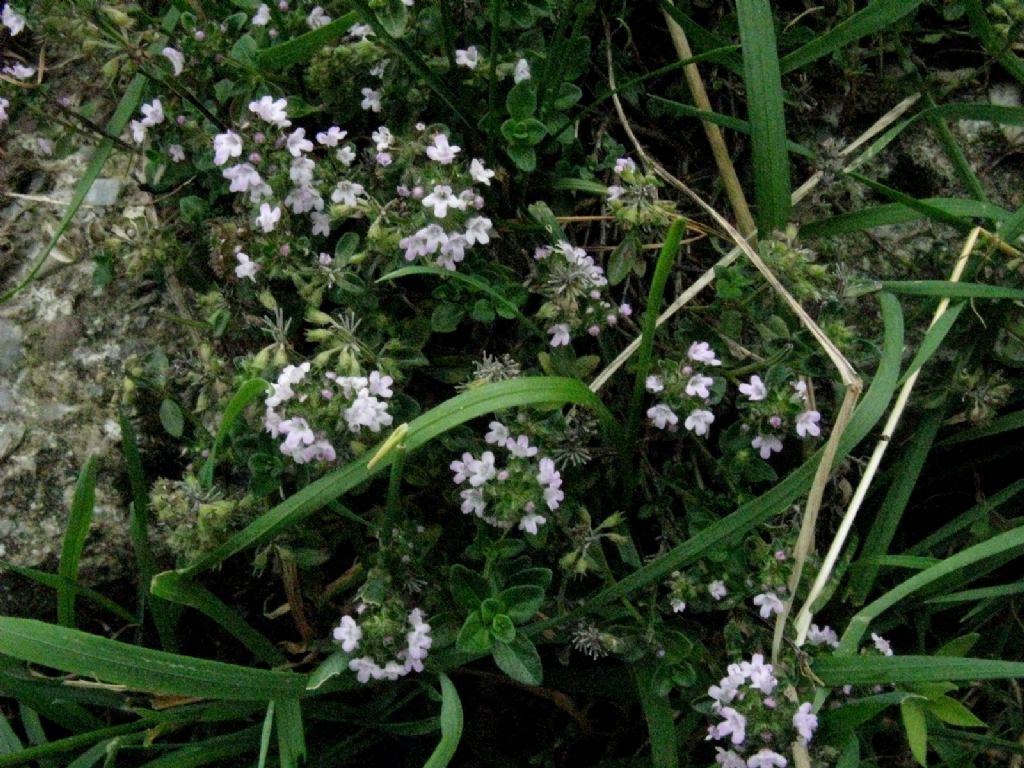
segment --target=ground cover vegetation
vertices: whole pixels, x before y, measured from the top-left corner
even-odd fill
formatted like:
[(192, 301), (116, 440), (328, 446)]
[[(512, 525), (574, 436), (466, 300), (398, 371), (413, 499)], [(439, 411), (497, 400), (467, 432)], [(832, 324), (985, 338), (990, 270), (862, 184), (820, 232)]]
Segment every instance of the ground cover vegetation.
[[(737, 768), (1020, 765), (1024, 755), (1020, 478), (1022, 311), (1024, 5), (1014, 0), (729, 1), (457, 0), (182, 0), (135, 3), (25, 0), (3, 4), (0, 73), (1, 301), (9, 306), (55, 276), (50, 261), (91, 215), (87, 244), (68, 260), (89, 264), (97, 306), (120, 285), (158, 294), (165, 332), (116, 362), (118, 418), (105, 428), (116, 449), (84, 461), (64, 516), (60, 551), (49, 569), (18, 565), (12, 539), (2, 575), (50, 590), (52, 610), (0, 618), (0, 766), (714, 766)], [(128, 507), (129, 563), (117, 584), (90, 584), (81, 571), (102, 476), (113, 477)], [(49, 203), (31, 181), (72, 155), (87, 159), (43, 240), (28, 251), (16, 216)], [(121, 197), (98, 192), (116, 166)]]

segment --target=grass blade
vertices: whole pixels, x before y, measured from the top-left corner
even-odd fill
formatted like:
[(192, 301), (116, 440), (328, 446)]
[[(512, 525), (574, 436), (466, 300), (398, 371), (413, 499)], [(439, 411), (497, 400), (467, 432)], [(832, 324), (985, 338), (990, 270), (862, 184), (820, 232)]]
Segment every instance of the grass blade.
[(272, 666), (284, 663), (286, 659), (273, 643), (243, 620), (237, 612), (218, 598), (214, 594), (195, 582), (184, 578), (175, 572), (169, 571), (160, 574), (153, 578), (151, 591), (154, 596), (198, 610), (217, 623), (239, 641), (258, 659)]
[(956, 519), (945, 525), (918, 543), (908, 549), (905, 553), (913, 555), (927, 552), (983, 519), (1019, 494), (1024, 491), (1024, 479), (1015, 482), (961, 514)]
[(306, 675), (255, 669), (139, 647), (78, 631), (27, 619), (0, 616), (0, 654), (137, 690), (163, 694), (229, 700), (258, 701), (300, 697), (305, 689)]
[(909, 281), (882, 281), (879, 286), (884, 290), (899, 294), (918, 296), (959, 298), (966, 299), (1006, 299), (1019, 300), (1024, 299), (1024, 290), (984, 284), (936, 280), (913, 280)]
[(1002, 222), (998, 229), (999, 236), (1012, 245), (1017, 241), (1024, 232), (1024, 205), (1014, 212)]
[(238, 732), (208, 739), (188, 746), (143, 764), (139, 768), (197, 768), (204, 765), (215, 764), (236, 764), (239, 756), (254, 751), (258, 746), (261, 726), (254, 726)]
[(635, 682), (647, 724), (651, 750), (651, 765), (655, 768), (678, 768), (679, 764), (677, 743), (672, 709), (667, 696), (659, 694), (656, 690), (654, 668), (650, 665), (637, 665), (635, 672)]
[(1024, 62), (1013, 51), (1010, 45), (993, 27), (980, 0), (963, 0), (963, 5), (970, 23), (971, 30), (991, 56), (997, 60), (1018, 82), (1024, 84)]
[(0, 756), (0, 768), (31, 763), (55, 755), (59, 755), (108, 739), (145, 730), (152, 726), (152, 722), (143, 720), (95, 730), (25, 749), (18, 753), (7, 756)]
[(275, 708), (275, 703), (272, 699), (267, 705), (266, 711), (261, 733), (260, 748), (257, 768), (265, 768), (267, 759), (269, 755), (269, 750), (273, 727)]
[(437, 746), (424, 765), (424, 768), (445, 768), (449, 765), (455, 754), (461, 739), (463, 728), (463, 711), (461, 701), (456, 688), (447, 675), (440, 673), (439, 678), (441, 686), (442, 701), (440, 719), (441, 739)]
[(827, 686), (860, 685), (882, 683), (920, 683), (950, 681), (1024, 678), (1024, 662), (1019, 662), (970, 658), (931, 656), (854, 656), (837, 655), (817, 659), (812, 666), (813, 671)]
[[(674, 19), (684, 30), (693, 47), (705, 52), (714, 49), (729, 48), (732, 44), (731, 40), (707, 29), (696, 22), (688, 15), (678, 8), (669, 0), (659, 0), (660, 7)], [(725, 53), (713, 61), (737, 76), (743, 76), (743, 63), (740, 57), (730, 53)]]
[(926, 333), (913, 360), (904, 372), (899, 382), (901, 386), (915, 373), (938, 351), (962, 310), (966, 305), (963, 301), (951, 306), (947, 312), (943, 313)]
[(790, 173), (784, 110), (784, 95), (776, 46), (773, 15), (769, 0), (737, 0), (737, 9), (752, 143), (755, 198), (758, 208), (756, 220), (762, 237), (784, 227), (789, 217), (791, 205)]
[(298, 699), (278, 700), (275, 704), (275, 717), (278, 740), (278, 750), (281, 768), (297, 768), (306, 756), (306, 747), (302, 719), (301, 706)]
[(988, 437), (1017, 429), (1024, 428), (1024, 409), (997, 417), (987, 424), (960, 432), (945, 439), (937, 446), (943, 448)]
[(149, 521), (149, 499), (145, 475), (133, 425), (126, 413), (122, 411), (119, 417), (122, 439), (122, 450), (129, 479), (132, 497), (129, 522), (131, 539), (138, 573), (138, 621), (140, 634), (145, 624), (146, 605), (150, 607), (162, 647), (166, 650), (173, 651), (177, 650), (175, 611), (165, 603), (150, 598), (149, 589), (155, 570), (148, 537)]
[[(928, 217), (921, 210), (897, 202), (875, 206), (865, 207), (857, 211), (807, 223), (801, 226), (800, 233), (804, 239), (824, 238), (853, 233), (877, 227), (903, 223)], [(918, 201), (923, 205), (959, 219), (979, 219), (994, 222), (1004, 222), (1012, 216), (1008, 211), (992, 204), (968, 199), (944, 198), (925, 198)]]
[(56, 590), (63, 588), (75, 596), (79, 596), (92, 602), (129, 623), (136, 622), (136, 617), (124, 608), (97, 591), (81, 586), (75, 582), (60, 575), (39, 570), (18, 566), (0, 559), (0, 569), (6, 570), (33, 581), (43, 586)]
[(210, 450), (210, 454), (200, 471), (199, 478), (204, 488), (212, 487), (217, 459), (217, 455), (228, 435), (231, 428), (248, 405), (265, 393), (270, 385), (264, 380), (257, 378), (248, 380), (241, 385), (226, 407), (213, 445)]
[(321, 27), (309, 31), (280, 44), (259, 51), (256, 56), (257, 65), (263, 72), (274, 72), (309, 60), (322, 48), (344, 37), (350, 28), (358, 21), (359, 15), (355, 12), (351, 12)]
[(95, 489), (97, 478), (97, 459), (92, 455), (86, 462), (80, 473), (76, 484), (67, 527), (64, 538), (58, 571), (61, 578), (57, 588), (57, 611), (58, 621), (63, 627), (75, 627), (74, 609), (75, 592), (67, 588), (67, 582), (77, 583), (78, 571), (81, 556), (91, 523), (95, 500)]
[(1013, 595), (1024, 593), (1024, 581), (1019, 581), (1014, 583), (967, 590), (947, 595), (942, 595), (926, 600), (926, 604), (957, 604)]
[(780, 67), (783, 74), (799, 69), (818, 59), (831, 54), (863, 37), (882, 31), (903, 17), (916, 11), (922, 0), (876, 0), (867, 6), (841, 22), (832, 29), (781, 58)]
[[(451, 429), (474, 418), (504, 409), (528, 405), (574, 403), (594, 410), (608, 431), (615, 436), (618, 426), (608, 410), (586, 385), (575, 379), (552, 377), (531, 377), (493, 383), (460, 394), (415, 419), (409, 424), (405, 445), (407, 452), (411, 452)], [(197, 561), (179, 570), (182, 575), (192, 576), (249, 547), (267, 540), (288, 526), (298, 522), (389, 466), (395, 453), (386, 456), (371, 469), (368, 465), (373, 456), (369, 450), (363, 457), (307, 486), (258, 518), (215, 550)]]

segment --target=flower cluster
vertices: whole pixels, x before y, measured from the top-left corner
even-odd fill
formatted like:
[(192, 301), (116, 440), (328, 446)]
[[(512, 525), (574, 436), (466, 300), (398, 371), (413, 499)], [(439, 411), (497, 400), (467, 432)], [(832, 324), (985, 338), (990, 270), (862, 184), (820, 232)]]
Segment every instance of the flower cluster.
[(372, 680), (396, 680), (412, 672), (423, 672), (424, 662), (432, 645), (431, 626), (425, 622), (422, 610), (416, 607), (406, 614), (401, 606), (388, 603), (380, 606), (360, 602), (356, 609), (357, 619), (345, 614), (333, 632), (333, 639), (341, 644), (342, 651), (350, 655), (360, 650), (364, 655), (350, 658), (347, 668), (356, 673), (359, 682), (364, 684)]
[(795, 696), (778, 696), (779, 682), (772, 664), (766, 663), (762, 654), (753, 654), (751, 660), (729, 665), (726, 676), (707, 690), (712, 700), (712, 711), (721, 720), (708, 728), (707, 740), (728, 741), (729, 748), (716, 747), (716, 762), (725, 768), (785, 768), (790, 761), (772, 747), (791, 740), (790, 730), (801, 744), (809, 744), (819, 722), (810, 702), (798, 703)]
[(535, 535), (548, 519), (540, 512), (546, 509), (549, 513), (557, 510), (565, 496), (561, 489), (562, 479), (552, 459), (545, 457), (538, 458), (538, 448), (530, 444), (527, 435), (512, 436), (508, 428), (500, 422), (495, 421), (490, 423), (485, 439), (487, 443), (507, 452), (505, 467), (497, 466), (495, 453), (487, 449), (478, 458), (468, 452), (450, 465), (456, 485), (469, 485), (460, 494), (462, 501), (461, 509), (464, 514), (473, 514), (495, 527), (507, 529), (517, 526), (519, 530)]
[(792, 381), (786, 386), (784, 382), (773, 382), (771, 387), (755, 374), (746, 382), (739, 385), (739, 391), (746, 399), (739, 404), (744, 413), (744, 428), (755, 434), (750, 446), (759, 452), (761, 458), (767, 460), (774, 454), (782, 451), (784, 437), (788, 427), (792, 427), (799, 438), (818, 437), (821, 433), (819, 412), (808, 407), (809, 398), (806, 381), (800, 380)]
[(532, 282), (534, 288), (548, 299), (538, 312), (540, 318), (550, 323), (547, 329), (552, 347), (569, 346), (574, 331), (585, 327), (588, 334), (597, 337), (604, 326), (615, 326), (621, 317), (628, 317), (633, 313), (629, 304), (623, 304), (617, 307), (606, 297), (607, 278), (602, 267), (581, 248), (576, 247), (565, 241), (560, 241), (554, 246), (540, 246), (534, 251), (535, 273)]
[(690, 574), (675, 570), (671, 575), (668, 583), (669, 589), (669, 603), (674, 613), (683, 613), (690, 604), (697, 603), (701, 606), (708, 606), (720, 602), (728, 596), (729, 590), (723, 579), (715, 579), (705, 584), (701, 584)]
[(662, 362), (660, 371), (647, 377), (646, 386), (647, 391), (657, 396), (659, 401), (646, 412), (651, 423), (659, 429), (676, 429), (679, 421), (678, 413), (686, 412), (684, 427), (698, 436), (707, 436), (715, 417), (710, 407), (719, 401), (724, 391), (724, 379), (710, 375), (710, 369), (722, 365), (714, 351), (706, 341), (691, 343), (685, 360), (676, 363)]
[(392, 424), (393, 418), (388, 411), (387, 399), (392, 396), (392, 378), (373, 370), (368, 376), (344, 376), (328, 371), (318, 383), (310, 375), (310, 362), (305, 362), (297, 366), (288, 364), (280, 374), (265, 402), (264, 427), (275, 438), (281, 438), (280, 451), (301, 465), (311, 461), (334, 461), (337, 457), (336, 449), (328, 436), (340, 431), (343, 425), (351, 434), (357, 434), (365, 428), (374, 433)]
[(667, 225), (675, 215), (675, 207), (673, 202), (658, 200), (658, 190), (660, 183), (654, 175), (641, 173), (633, 159), (622, 157), (615, 162), (614, 171), (620, 183), (611, 185), (607, 188), (606, 199), (610, 213), (628, 230), (635, 227)]

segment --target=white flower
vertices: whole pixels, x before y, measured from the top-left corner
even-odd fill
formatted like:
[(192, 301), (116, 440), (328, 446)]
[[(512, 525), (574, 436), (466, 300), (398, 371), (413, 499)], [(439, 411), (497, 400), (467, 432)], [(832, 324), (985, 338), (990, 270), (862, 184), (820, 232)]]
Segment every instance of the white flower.
[(165, 116), (160, 99), (156, 98), (150, 103), (141, 105), (141, 111), (144, 116), (140, 123), (147, 127), (152, 127), (164, 122)]
[(529, 63), (526, 59), (522, 58), (516, 62), (513, 73), (514, 82), (517, 84), (523, 81), (531, 79), (531, 71)]
[(520, 435), (514, 439), (510, 437), (506, 440), (505, 445), (506, 449), (514, 456), (521, 458), (527, 458), (535, 456), (538, 452), (538, 447), (530, 445), (527, 435)]
[(491, 220), (485, 217), (478, 216), (470, 218), (466, 222), (466, 229), (464, 236), (468, 244), (472, 245), (477, 243), (482, 244), (487, 244), (490, 240), (490, 233), (493, 227)]
[(337, 146), (347, 135), (347, 131), (342, 130), (339, 126), (332, 126), (325, 132), (320, 132), (316, 134), (316, 139), (318, 143), (324, 146), (332, 148)]
[(255, 101), (250, 102), (248, 106), (249, 110), (265, 121), (282, 128), (290, 127), (291, 123), (287, 118), (287, 101), (284, 97), (276, 100), (270, 95), (266, 95)]
[(222, 176), (231, 182), (229, 189), (233, 192), (245, 192), (258, 187), (262, 184), (262, 179), (254, 167), (248, 163), (242, 163), (237, 165), (227, 168), (222, 171)]
[(773, 435), (757, 435), (751, 442), (752, 448), (759, 450), (759, 454), (762, 459), (769, 460), (773, 452), (781, 452), (783, 447), (781, 439)]
[(762, 748), (755, 754), (747, 758), (746, 764), (747, 768), (786, 768), (788, 762), (786, 758), (779, 754), (767, 748)]
[(292, 210), (297, 215), (315, 210), (320, 212), (324, 207), (324, 201), (318, 190), (310, 186), (300, 186), (292, 189), (284, 200), (284, 204)]
[(646, 415), (653, 425), (659, 429), (665, 430), (669, 425), (674, 426), (678, 424), (679, 418), (669, 406), (663, 403), (658, 403), (647, 410)]
[(364, 41), (366, 38), (375, 34), (372, 28), (366, 24), (355, 24), (348, 29), (348, 35), (354, 38), (357, 38)]
[(708, 586), (708, 590), (709, 594), (714, 600), (719, 601), (728, 595), (728, 590), (723, 580), (713, 580)]
[(685, 388), (686, 394), (692, 397), (698, 396), (706, 400), (711, 396), (708, 387), (713, 384), (713, 378), (699, 373), (692, 376), (687, 383)]
[(251, 24), (255, 26), (266, 26), (270, 21), (270, 9), (267, 4), (261, 4), (258, 9), (256, 14), (251, 19)]
[(219, 166), (225, 164), (229, 158), (239, 157), (243, 149), (243, 145), (241, 137), (236, 133), (231, 130), (225, 133), (216, 135), (213, 142), (215, 151), (214, 160), (214, 164)]
[(568, 346), (571, 341), (568, 324), (562, 323), (554, 325), (547, 329), (547, 332), (552, 335), (550, 342), (551, 347)]
[(461, 507), (462, 514), (474, 514), (478, 517), (482, 517), (486, 509), (486, 504), (483, 498), (483, 491), (479, 488), (472, 488), (461, 491), (460, 495), (463, 500)]
[(393, 396), (393, 391), (391, 388), (394, 382), (393, 378), (387, 375), (383, 375), (378, 371), (374, 370), (370, 374), (367, 381), (367, 388), (370, 394), (378, 397), (389, 398)]
[(169, 46), (162, 49), (161, 54), (169, 60), (173, 68), (174, 75), (177, 76), (182, 73), (184, 66), (184, 57), (183, 53), (172, 47)]
[(536, 535), (540, 526), (546, 522), (546, 518), (536, 513), (532, 513), (523, 516), (520, 520), (518, 525), (518, 529), (530, 534)]
[(455, 52), (455, 61), (456, 65), (465, 67), (472, 70), (478, 66), (479, 62), (479, 54), (478, 49), (474, 46), (470, 46), (466, 49), (457, 49)]
[(819, 424), (821, 417), (820, 413), (815, 410), (809, 410), (802, 413), (797, 417), (795, 425), (796, 431), (799, 436), (803, 438), (808, 436), (817, 437), (822, 433)]
[(10, 103), (8, 99), (0, 97), (0, 125), (5, 124), (9, 119), (8, 113), (7, 111), (10, 105)]
[(637, 168), (635, 161), (628, 157), (621, 157), (616, 160), (614, 168), (615, 173), (620, 175), (625, 172), (634, 172)]
[(168, 147), (168, 154), (172, 161), (177, 163), (185, 160), (186, 156), (183, 147), (179, 144), (173, 144)]
[(9, 3), (5, 3), (0, 18), (0, 23), (10, 31), (11, 36), (16, 36), (22, 32), (26, 25), (26, 21), (24, 17), (13, 9)]
[(356, 154), (354, 150), (351, 146), (345, 145), (347, 146), (342, 147), (337, 150), (335, 155), (338, 161), (347, 167), (351, 165), (356, 158)]
[(349, 429), (353, 432), (359, 432), (364, 425), (372, 432), (379, 432), (384, 426), (390, 426), (393, 422), (393, 418), (387, 411), (387, 403), (379, 401), (376, 397), (370, 395), (366, 389), (360, 391), (350, 407), (345, 410), (343, 414)]
[(136, 120), (132, 120), (129, 125), (132, 135), (134, 141), (141, 144), (145, 141), (147, 133), (147, 127), (141, 122)]
[(686, 607), (686, 602), (679, 598), (670, 600), (670, 604), (674, 613), (681, 613), (685, 611)]
[(808, 390), (807, 383), (802, 380), (798, 380), (791, 383), (794, 393), (793, 398), (799, 402), (806, 402), (808, 398)]
[(383, 151), (389, 149), (393, 142), (393, 136), (389, 129), (385, 126), (380, 126), (377, 130), (372, 133), (371, 137), (375, 143), (377, 151)]
[(761, 618), (768, 619), (771, 615), (781, 613), (784, 607), (782, 602), (776, 594), (772, 592), (767, 592), (756, 595), (753, 599), (754, 605), (760, 607), (759, 613)]
[(492, 421), (489, 425), (489, 430), (484, 438), (485, 442), (492, 445), (504, 445), (510, 438), (510, 434), (507, 427), (498, 421)]
[(747, 396), (750, 401), (760, 401), (765, 399), (768, 393), (767, 389), (760, 377), (756, 375), (752, 375), (748, 384), (740, 384), (738, 388), (741, 393)]
[(32, 77), (37, 70), (33, 67), (16, 62), (15, 63), (4, 67), (0, 71), (4, 74), (20, 80), (25, 80)]
[(363, 110), (367, 110), (379, 113), (382, 108), (380, 91), (365, 87), (360, 90), (363, 97), (360, 105)]
[(454, 195), (450, 186), (446, 185), (435, 185), (431, 194), (423, 198), (422, 203), (425, 207), (432, 207), (434, 216), (438, 218), (446, 218), (449, 207), (456, 208), (464, 207), (464, 204)]
[(662, 378), (656, 375), (647, 375), (645, 382), (645, 388), (650, 393), (658, 393), (664, 391), (664, 384)]
[(262, 268), (260, 264), (251, 260), (247, 254), (240, 251), (236, 254), (236, 258), (239, 263), (235, 268), (235, 273), (238, 278), (248, 278), (254, 282), (256, 281), (256, 275)]
[(307, 25), (312, 29), (317, 29), (326, 25), (331, 22), (331, 17), (326, 14), (321, 6), (315, 6), (306, 19)]
[(471, 453), (465, 452), (462, 456), (462, 460), (455, 460), (450, 463), (449, 467), (454, 474), (453, 481), (455, 484), (460, 485), (468, 479), (474, 459)]
[(770, 695), (779, 683), (773, 674), (773, 665), (764, 663), (764, 658), (762, 654), (754, 654), (749, 665), (744, 666), (744, 671), (750, 679), (750, 687), (759, 691), (765, 695)]
[(552, 459), (545, 457), (540, 460), (538, 467), (539, 471), (535, 478), (538, 484), (544, 486), (557, 489), (561, 487), (562, 480), (559, 472), (558, 472)]
[(342, 617), (339, 626), (333, 629), (333, 638), (342, 643), (342, 650), (346, 653), (350, 653), (357, 649), (362, 638), (363, 634), (362, 630), (351, 616), (346, 615)]
[(315, 167), (315, 162), (309, 158), (300, 156), (294, 158), (291, 162), (289, 168), (289, 177), (293, 184), (300, 186), (312, 185)]
[(684, 422), (684, 427), (698, 436), (704, 436), (708, 434), (710, 426), (715, 420), (715, 416), (711, 411), (703, 409), (694, 409), (686, 418)]
[(265, 399), (265, 405), (271, 408), (275, 407), (291, 399), (295, 396), (292, 385), (301, 382), (309, 371), (311, 366), (308, 361), (298, 366), (292, 365), (286, 366), (279, 375), (276, 383), (272, 384), (272, 394)]
[(295, 130), (288, 136), (286, 144), (288, 150), (293, 157), (298, 158), (302, 153), (312, 151), (314, 147), (313, 143), (305, 138), (305, 129), (300, 127)]
[(492, 451), (485, 451), (479, 460), (473, 460), (468, 466), (468, 478), (469, 484), (473, 487), (480, 487), (496, 477), (497, 473), (495, 465), (495, 457)]
[(720, 708), (717, 714), (723, 718), (722, 722), (712, 728), (710, 734), (715, 740), (730, 736), (733, 745), (741, 745), (745, 739), (746, 717), (733, 708), (728, 706)]
[(364, 193), (364, 188), (361, 184), (347, 180), (343, 180), (338, 182), (335, 189), (331, 195), (331, 200), (336, 203), (340, 203), (349, 207), (356, 207), (360, 202), (358, 197)]
[(490, 186), (490, 180), (495, 176), (495, 172), (486, 168), (482, 160), (474, 158), (471, 162), (469, 170), (471, 177), (475, 182)]
[(833, 648), (839, 647), (839, 639), (837, 633), (827, 625), (820, 629), (816, 624), (811, 624), (810, 628), (807, 635), (807, 639), (812, 645), (816, 645), (826, 644)]
[(456, 155), (461, 152), (461, 148), (456, 145), (450, 145), (448, 138), (444, 133), (434, 135), (432, 145), (426, 147), (426, 153), (428, 157), (436, 162), (446, 165), (451, 164), (454, 160)]
[(873, 632), (871, 636), (875, 648), (885, 656), (892, 656), (893, 654), (890, 643), (885, 638)]
[(348, 668), (352, 671), (356, 672), (358, 682), (365, 684), (371, 679), (380, 679), (384, 672), (370, 656), (351, 659), (348, 664)]
[(717, 359), (715, 353), (707, 342), (693, 342), (688, 350), (688, 357), (695, 362), (702, 362), (712, 366), (721, 366), (721, 361)]
[(742, 757), (732, 750), (726, 750), (716, 746), (716, 763), (723, 768), (746, 768), (746, 763)]
[(257, 225), (262, 229), (263, 233), (269, 233), (273, 231), (280, 220), (282, 212), (279, 207), (271, 208), (269, 204), (263, 203), (260, 207), (260, 212), (256, 220)]
[(624, 195), (626, 191), (624, 187), (617, 185), (609, 185), (606, 190), (606, 198), (611, 202), (619, 200)]
[(818, 725), (818, 718), (813, 712), (813, 708), (811, 703), (805, 702), (798, 708), (797, 712), (793, 715), (792, 722), (794, 729), (798, 732), (801, 742), (805, 745), (811, 741), (813, 734)]

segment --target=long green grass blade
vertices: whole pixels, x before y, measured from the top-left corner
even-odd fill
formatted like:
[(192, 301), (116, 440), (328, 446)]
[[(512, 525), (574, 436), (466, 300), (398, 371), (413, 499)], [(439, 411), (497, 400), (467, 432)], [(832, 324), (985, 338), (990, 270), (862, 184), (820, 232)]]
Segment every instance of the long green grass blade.
[[(763, 495), (738, 507), (734, 512), (711, 525), (669, 551), (588, 599), (584, 605), (562, 616), (531, 625), (527, 631), (533, 635), (551, 626), (578, 619), (594, 609), (620, 599), (668, 576), (671, 572), (697, 560), (711, 550), (725, 546), (756, 526), (787, 509), (798, 497), (809, 489), (821, 457), (820, 450), (808, 461)], [(883, 416), (896, 389), (904, 339), (903, 315), (898, 302), (891, 294), (880, 294), (884, 330), (883, 349), (879, 366), (872, 382), (843, 435), (835, 460), (839, 463), (868, 434)]]
[(198, 610), (221, 626), (240, 642), (257, 658), (270, 665), (276, 665), (284, 663), (286, 659), (273, 643), (243, 620), (237, 612), (218, 598), (211, 592), (192, 580), (184, 578), (174, 571), (160, 573), (152, 580), (151, 591), (154, 596)]
[(784, 95), (776, 46), (773, 14), (769, 0), (736, 0), (737, 8), (752, 145), (754, 181), (758, 228), (763, 237), (783, 228), (789, 219), (791, 204), (790, 172), (784, 109)]
[(923, 366), (941, 347), (943, 342), (966, 304), (962, 302), (950, 305), (948, 310), (944, 313), (926, 333), (913, 360), (904, 372), (899, 383), (901, 387), (914, 373), (920, 370)]
[(0, 757), (10, 755), (20, 751), (25, 748), (2, 711), (0, 711)]
[(0, 757), (0, 768), (29, 764), (56, 755), (61, 755), (95, 743), (119, 736), (145, 730), (152, 726), (152, 722), (143, 720), (95, 730), (25, 749), (17, 753)]
[(994, 58), (1019, 82), (1024, 84), (1024, 62), (1014, 53), (1013, 49), (1005, 37), (999, 34), (991, 23), (981, 0), (963, 0), (963, 5), (970, 23), (972, 31), (988, 52)]
[[(552, 377), (532, 377), (492, 383), (460, 394), (425, 413), (409, 424), (405, 445), (409, 453), (458, 425), (498, 410), (529, 405), (574, 403), (594, 410), (611, 435), (617, 435), (619, 429), (609, 411), (586, 385), (575, 379)], [(317, 480), (258, 518), (214, 551), (179, 571), (182, 575), (192, 576), (249, 547), (267, 540), (285, 528), (298, 522), (389, 466), (395, 454), (385, 457), (371, 469), (368, 464), (373, 454), (372, 450), (361, 458), (321, 479)]]
[(925, 587), (951, 575), (957, 575), (960, 582), (968, 582), (984, 574), (977, 567), (979, 563), (1006, 554), (1012, 556), (1016, 553), (1024, 556), (1024, 527), (1000, 534), (960, 552), (917, 574), (883, 595), (858, 612), (850, 621), (841, 639), (837, 654), (853, 654), (872, 621), (887, 611)]
[(994, 598), (1005, 597), (1024, 593), (1024, 581), (1019, 581), (1014, 583), (973, 589), (935, 597), (925, 601), (926, 604), (952, 605)]
[(271, 738), (273, 733), (273, 727), (275, 711), (275, 703), (272, 699), (267, 705), (266, 711), (262, 728), (260, 742), (260, 747), (257, 768), (265, 768), (269, 754)]
[(77, 583), (79, 563), (91, 523), (95, 500), (95, 489), (97, 478), (97, 458), (93, 456), (87, 460), (80, 473), (76, 485), (72, 502), (68, 524), (65, 532), (58, 571), (61, 578), (57, 590), (57, 609), (58, 621), (62, 626), (71, 627), (75, 626), (74, 612), (75, 592), (66, 587), (67, 582)]
[(237, 732), (204, 740), (175, 751), (143, 764), (139, 768), (197, 768), (201, 766), (215, 764), (236, 764), (240, 756), (255, 751), (259, 744), (261, 726), (254, 726)]
[(949, 225), (965, 234), (972, 228), (972, 224), (967, 220), (948, 213), (941, 208), (934, 207), (905, 193), (878, 182), (855, 171), (848, 171), (847, 175), (886, 198), (918, 211), (927, 218)]
[(306, 675), (254, 669), (139, 647), (74, 630), (27, 619), (0, 617), (0, 652), (18, 659), (141, 691), (165, 694), (228, 700), (257, 701), (300, 697), (305, 691)]
[[(660, 7), (673, 18), (685, 32), (693, 48), (699, 52), (705, 52), (715, 49), (727, 48), (731, 46), (733, 41), (707, 29), (695, 21), (687, 14), (673, 4), (672, 0), (658, 0)], [(737, 76), (743, 76), (743, 63), (740, 57), (731, 53), (724, 53), (719, 57), (712, 60)]]
[(1024, 409), (1000, 416), (981, 426), (965, 430), (946, 438), (938, 444), (938, 447), (943, 448), (992, 436), (1019, 429), (1024, 428)]
[(922, 0), (876, 0), (838, 24), (834, 28), (810, 41), (782, 58), (780, 65), (783, 74), (799, 69), (820, 58), (827, 56), (864, 37), (884, 30), (900, 19), (916, 11)]
[(442, 672), (439, 676), (442, 699), (440, 720), (441, 734), (441, 739), (431, 755), (424, 764), (424, 768), (446, 768), (455, 756), (463, 731), (463, 710), (460, 698), (454, 685), (447, 675)]
[(677, 768), (680, 764), (672, 708), (666, 695), (661, 695), (656, 689), (654, 669), (651, 665), (637, 665), (634, 675), (635, 681), (644, 715), (646, 719), (651, 750), (651, 764), (653, 768)]
[[(881, 226), (888, 226), (927, 218), (927, 214), (918, 209), (898, 203), (889, 203), (884, 205), (865, 207), (853, 212), (807, 223), (801, 226), (800, 233), (804, 239), (824, 238), (853, 233)], [(944, 198), (925, 198), (918, 201), (923, 205), (958, 219), (977, 219), (995, 222), (1006, 221), (1011, 215), (1008, 211), (992, 204), (968, 199)]]
[(210, 450), (210, 454), (199, 473), (199, 479), (204, 488), (212, 487), (218, 454), (232, 427), (248, 405), (265, 393), (270, 385), (262, 379), (257, 378), (248, 380), (242, 384), (226, 406), (214, 443)]
[(164, 602), (151, 598), (149, 591), (155, 569), (149, 541), (149, 498), (146, 480), (133, 423), (123, 410), (119, 417), (122, 438), (121, 443), (132, 496), (129, 521), (130, 536), (138, 573), (138, 620), (140, 636), (145, 624), (145, 617), (147, 605), (151, 611), (162, 647), (169, 651), (177, 651), (176, 626), (176, 615), (174, 610)]
[(259, 51), (256, 56), (257, 65), (265, 72), (274, 72), (309, 60), (322, 48), (344, 37), (352, 26), (358, 21), (359, 15), (355, 12), (350, 12), (323, 26), (304, 33), (285, 42)]
[(998, 234), (1005, 240), (1012, 245), (1016, 245), (1016, 242), (1024, 232), (1024, 205), (1015, 211), (1001, 223), (998, 229)]
[(990, 496), (980, 503), (962, 513), (953, 520), (908, 549), (905, 553), (913, 555), (930, 551), (990, 515), (997, 509), (1024, 491), (1024, 479), (1015, 482)]
[(306, 747), (300, 702), (296, 699), (278, 700), (275, 704), (275, 718), (278, 741), (278, 751), (281, 768), (297, 768), (306, 757)]
[(56, 590), (64, 589), (68, 592), (92, 602), (129, 623), (134, 622), (136, 617), (117, 603), (96, 591), (82, 586), (77, 583), (58, 574), (20, 566), (0, 560), (0, 570), (6, 570), (33, 581), (43, 586)]
[(894, 479), (884, 498), (861, 549), (870, 559), (857, 564), (853, 570), (850, 585), (850, 598), (854, 605), (863, 604), (874, 585), (881, 564), (876, 560), (887, 553), (942, 423), (944, 416), (944, 409), (934, 409), (926, 412), (915, 427), (912, 439), (900, 454), (893, 472)]
[(812, 666), (813, 671), (827, 686), (862, 685), (881, 683), (921, 683), (951, 681), (1024, 678), (1024, 662), (1018, 662), (986, 659), (928, 656), (854, 656), (837, 655), (816, 659)]
[(1020, 300), (1024, 299), (1024, 290), (986, 284), (933, 280), (912, 280), (910, 281), (882, 281), (880, 285), (882, 289), (894, 293), (905, 295), (970, 299), (1005, 299)]

